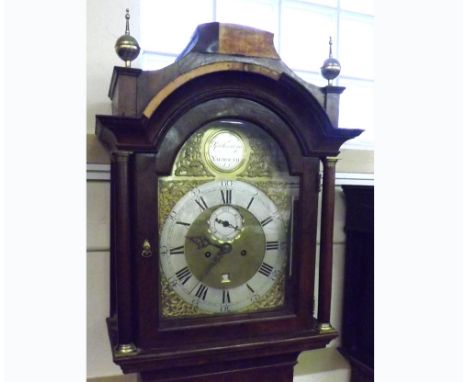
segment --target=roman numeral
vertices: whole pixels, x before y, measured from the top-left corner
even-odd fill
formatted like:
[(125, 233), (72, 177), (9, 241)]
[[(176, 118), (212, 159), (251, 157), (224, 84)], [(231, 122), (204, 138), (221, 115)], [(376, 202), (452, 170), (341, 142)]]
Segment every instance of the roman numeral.
[(190, 270), (187, 265), (186, 267), (185, 267), (181, 269), (177, 272), (176, 273), (177, 278), (181, 281), (183, 285), (190, 279), (192, 275)]
[(190, 226), (190, 223), (183, 222), (181, 221), (177, 221), (176, 224), (187, 226)]
[(231, 204), (232, 202), (232, 190), (230, 189), (226, 189), (228, 190), (220, 190), (223, 204)]
[(228, 303), (232, 302), (231, 301), (229, 293), (229, 290), (223, 290), (222, 301), (223, 304)]
[(275, 250), (279, 249), (279, 242), (277, 241), (267, 241), (266, 244), (266, 250)]
[(273, 219), (270, 215), (270, 217), (268, 217), (260, 222), (261, 226), (265, 226), (266, 225), (272, 221), (273, 221)]
[(246, 284), (247, 287), (252, 294), (256, 293), (255, 292), (252, 287), (248, 284)]
[(262, 274), (267, 277), (269, 277), (271, 274), (273, 270), (273, 267), (270, 265), (266, 263), (262, 263), (262, 264), (260, 267), (258, 272)]
[(172, 248), (170, 249), (170, 253), (171, 255), (184, 254), (184, 245), (180, 245), (182, 246)]
[(197, 204), (202, 210), (202, 211), (208, 208), (208, 207), (205, 201), (202, 196), (199, 197), (201, 198), (193, 200), (197, 203)]
[(205, 300), (207, 294), (208, 288), (208, 287), (203, 284), (200, 284), (197, 290), (196, 295), (199, 299)]
[(254, 200), (254, 197), (252, 197), (247, 206), (246, 208), (248, 211), (251, 205)]

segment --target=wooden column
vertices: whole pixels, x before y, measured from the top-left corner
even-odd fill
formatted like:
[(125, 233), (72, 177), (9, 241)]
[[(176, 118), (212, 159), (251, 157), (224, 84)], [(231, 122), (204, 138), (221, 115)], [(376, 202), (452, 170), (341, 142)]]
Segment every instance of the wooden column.
[(112, 176), (115, 176), (112, 180), (113, 188), (111, 186), (114, 209), (115, 229), (113, 233), (113, 257), (116, 274), (117, 287), (115, 291), (117, 302), (118, 343), (115, 351), (119, 354), (128, 354), (136, 351), (133, 341), (132, 302), (132, 274), (130, 233), (129, 186), (129, 164), (130, 152), (115, 152), (112, 158)]
[(330, 324), (332, 281), (333, 247), (334, 202), (335, 190), (335, 170), (337, 158), (322, 158), (323, 168), (323, 177), (321, 217), (320, 246), (319, 286), (318, 317), (319, 327), (320, 331), (334, 330)]

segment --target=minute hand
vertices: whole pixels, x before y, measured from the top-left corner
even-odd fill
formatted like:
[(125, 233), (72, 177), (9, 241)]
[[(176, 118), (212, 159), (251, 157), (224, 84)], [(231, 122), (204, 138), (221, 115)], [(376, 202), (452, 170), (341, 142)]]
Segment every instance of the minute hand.
[(218, 219), (216, 217), (215, 222), (216, 222), (223, 225), (225, 227), (230, 227), (236, 229), (234, 230), (239, 230), (237, 226), (232, 225), (229, 221)]
[(223, 255), (227, 254), (231, 252), (232, 248), (230, 244), (224, 243), (226, 244), (220, 245), (222, 246), (215, 245), (220, 248), (218, 252), (216, 253), (214, 257), (210, 263), (206, 268), (203, 274), (200, 279), (202, 282), (205, 278), (211, 271), (220, 261), (223, 256)]

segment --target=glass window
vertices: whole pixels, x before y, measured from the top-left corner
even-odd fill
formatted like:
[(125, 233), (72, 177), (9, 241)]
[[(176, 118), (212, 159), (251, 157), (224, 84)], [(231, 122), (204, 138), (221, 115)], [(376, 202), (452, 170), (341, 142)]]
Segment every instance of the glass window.
[(216, 20), (222, 22), (244, 25), (268, 31), (277, 35), (278, 13), (278, 2), (275, 0), (263, 0), (259, 1), (245, 0), (218, 0), (216, 3)]
[[(297, 69), (318, 71), (322, 64), (328, 53), (328, 46), (329, 36), (336, 37), (337, 23), (337, 13), (330, 9), (291, 1), (282, 1), (281, 18), (280, 54), (283, 60), (292, 68)], [(323, 46), (323, 50), (319, 49)]]
[(140, 8), (141, 16), (140, 29), (141, 39), (140, 44), (145, 51), (179, 54), (186, 46), (196, 28), (200, 24), (213, 21), (213, 17), (212, 0), (199, 0), (195, 1), (187, 0), (153, 1), (155, 0), (142, 0)]
[(368, 81), (344, 79), (340, 79), (339, 85), (346, 87), (340, 98), (339, 125), (342, 128), (352, 128), (365, 129), (361, 136), (351, 142), (353, 144), (360, 142), (367, 147), (373, 142), (374, 136), (374, 85), (373, 81)]
[(142, 65), (145, 70), (155, 70), (163, 68), (169, 65), (174, 62), (177, 56), (175, 55), (166, 55), (158, 54), (150, 52), (146, 52), (143, 56), (143, 61)]
[(345, 10), (372, 15), (374, 14), (374, 0), (340, 0), (340, 5), (341, 9)]
[(374, 30), (373, 19), (365, 16), (359, 16), (343, 12), (340, 19), (339, 50), (339, 58), (342, 68), (342, 75), (346, 76), (361, 77), (370, 79), (374, 77)]

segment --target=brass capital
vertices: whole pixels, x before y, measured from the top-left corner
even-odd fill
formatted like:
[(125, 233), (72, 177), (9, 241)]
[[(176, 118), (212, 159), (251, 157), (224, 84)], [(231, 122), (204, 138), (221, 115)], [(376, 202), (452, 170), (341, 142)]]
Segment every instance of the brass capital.
[(341, 158), (335, 157), (323, 157), (322, 160), (323, 164), (329, 167), (334, 167), (336, 164), (340, 159)]
[(327, 333), (332, 332), (337, 330), (329, 323), (318, 323), (317, 326), (318, 331), (322, 334), (323, 333)]
[(130, 344), (122, 344), (118, 345), (115, 349), (115, 356), (125, 356), (134, 355), (138, 353), (138, 349), (136, 347), (133, 343), (128, 343)]

